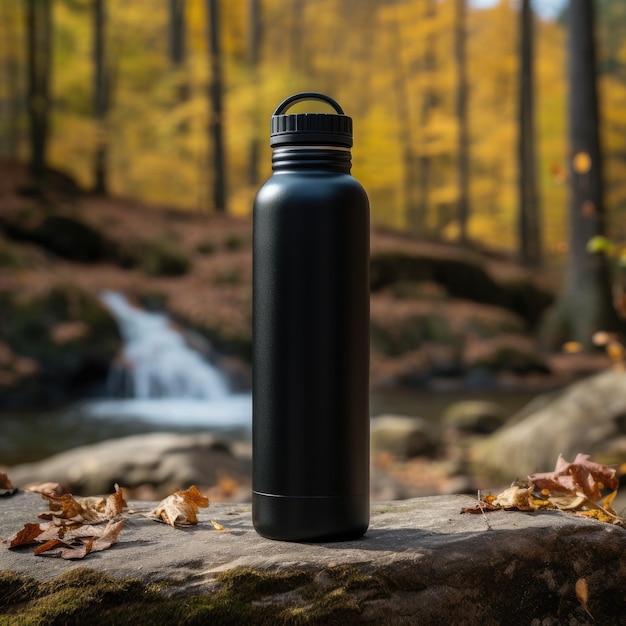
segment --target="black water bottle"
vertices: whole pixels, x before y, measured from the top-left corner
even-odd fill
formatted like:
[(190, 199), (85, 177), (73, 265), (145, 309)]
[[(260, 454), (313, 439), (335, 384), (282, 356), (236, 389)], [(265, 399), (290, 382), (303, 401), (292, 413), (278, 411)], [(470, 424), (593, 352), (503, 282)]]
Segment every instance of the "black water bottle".
[[(352, 120), (333, 99), (318, 93), (300, 93), (284, 100), (271, 118), (272, 176), (259, 190), (254, 205), (253, 316), (253, 522), (258, 533), (272, 539), (295, 541), (336, 541), (357, 538), (366, 531), (369, 523), (369, 202), (363, 188), (351, 175)], [(336, 113), (285, 114), (294, 103), (318, 99), (331, 105)]]

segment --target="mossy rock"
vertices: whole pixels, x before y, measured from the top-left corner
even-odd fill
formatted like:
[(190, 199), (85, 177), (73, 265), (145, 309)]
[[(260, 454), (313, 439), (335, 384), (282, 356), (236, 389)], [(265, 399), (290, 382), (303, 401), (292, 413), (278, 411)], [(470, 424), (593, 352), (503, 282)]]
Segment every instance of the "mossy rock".
[(81, 626), (86, 623), (115, 626), (129, 624), (172, 624), (201, 625), (213, 623), (223, 625), (257, 624), (261, 625), (290, 624), (322, 624), (331, 623), (360, 624), (359, 596), (388, 597), (388, 592), (382, 582), (352, 566), (327, 567), (321, 576), (302, 570), (274, 573), (241, 568), (217, 574), (211, 592), (205, 595), (172, 596), (167, 582), (148, 584), (135, 579), (117, 579), (86, 568), (75, 569), (45, 583), (9, 572), (0, 572), (0, 624)]
[(452, 331), (447, 319), (437, 314), (426, 314), (424, 315), (413, 315), (395, 324), (386, 324), (382, 321), (372, 320), (370, 328), (371, 342), (373, 347), (388, 356), (397, 356), (419, 348), (426, 342), (448, 345), (461, 344), (461, 338)]
[(139, 268), (149, 275), (157, 277), (180, 276), (186, 274), (191, 266), (191, 258), (175, 240), (165, 237), (161, 238), (130, 240), (117, 244), (113, 254), (116, 261), (120, 266), (128, 269)]
[(20, 270), (34, 267), (38, 264), (35, 256), (28, 250), (24, 247), (17, 245), (8, 243), (0, 237), (0, 269)]
[(76, 218), (62, 215), (51, 215), (44, 218), (40, 225), (32, 233), (33, 240), (43, 247), (68, 260), (84, 262), (96, 262), (105, 258), (107, 246), (104, 236), (93, 227)]
[(121, 347), (121, 340), (115, 320), (95, 296), (73, 285), (60, 285), (38, 295), (0, 294), (0, 312), (3, 322), (0, 332), (0, 340), (4, 340), (16, 355), (34, 360), (38, 365), (37, 375), (28, 381), (28, 392), (20, 398), (19, 390), (13, 390), (11, 396), (31, 405), (61, 403), (88, 386), (105, 380), (109, 367)]
[(503, 425), (509, 416), (505, 408), (494, 402), (479, 400), (462, 400), (454, 403), (447, 407), (443, 415), (443, 425), (448, 428), (465, 433), (488, 434), (493, 432)]
[(154, 276), (179, 276), (187, 273), (191, 265), (191, 260), (187, 254), (176, 242), (166, 239), (155, 239), (142, 242), (140, 248), (141, 254), (140, 261), (140, 265), (143, 271), (149, 275)]
[(371, 289), (375, 292), (398, 283), (414, 282), (423, 283), (433, 282), (441, 285), (450, 296), (505, 308), (517, 313), (532, 327), (539, 322), (544, 312), (554, 300), (553, 295), (535, 285), (530, 279), (503, 281), (495, 280), (488, 271), (482, 257), (477, 253), (455, 249), (453, 253), (437, 255), (417, 252), (411, 253), (404, 251), (372, 251), (370, 263), (370, 279)]
[(16, 211), (10, 216), (5, 216), (2, 222), (2, 226), (6, 234), (12, 239), (31, 242), (67, 260), (89, 263), (93, 263), (105, 259), (109, 253), (110, 244), (102, 233), (86, 222), (75, 217), (58, 213), (53, 211), (44, 215), (44, 209), (35, 212), (30, 206)]
[(509, 371), (522, 375), (534, 372), (545, 374), (550, 372), (544, 357), (531, 345), (520, 337), (503, 335), (492, 340), (484, 341), (479, 348), (471, 353), (467, 350), (464, 356), (464, 365), (469, 370), (482, 370), (490, 372)]

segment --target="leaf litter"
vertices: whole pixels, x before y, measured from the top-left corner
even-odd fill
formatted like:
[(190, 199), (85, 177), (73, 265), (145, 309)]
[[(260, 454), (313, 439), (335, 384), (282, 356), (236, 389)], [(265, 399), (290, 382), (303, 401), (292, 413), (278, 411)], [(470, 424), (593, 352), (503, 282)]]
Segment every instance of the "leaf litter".
[(591, 518), (626, 528), (626, 520), (616, 514), (611, 505), (617, 494), (619, 483), (616, 469), (590, 461), (589, 455), (579, 453), (571, 464), (559, 455), (554, 471), (534, 474), (522, 481), (518, 481), (497, 495), (488, 494), (484, 496), (479, 495), (477, 506), (462, 509), (461, 513), (479, 514), (497, 510), (537, 511), (542, 510), (559, 510), (582, 517)]
[[(48, 504), (49, 510), (38, 514), (39, 522), (29, 522), (9, 540), (9, 549), (32, 545), (37, 545), (33, 554), (59, 557), (65, 559), (81, 559), (91, 553), (106, 550), (116, 543), (126, 521), (123, 514), (127, 508), (121, 488), (116, 484), (115, 492), (107, 496), (87, 497), (77, 497), (67, 493), (60, 493), (57, 484), (43, 483), (29, 489), (39, 493)], [(197, 486), (193, 485), (186, 490), (176, 492), (163, 500), (149, 513), (149, 517), (176, 527), (198, 524), (197, 509), (209, 507), (209, 499), (201, 493)], [(210, 520), (215, 530), (229, 532), (222, 525)], [(126, 510), (127, 515), (134, 512)]]
[(0, 473), (0, 497), (8, 497), (14, 495), (19, 490), (13, 486), (11, 482), (6, 473)]

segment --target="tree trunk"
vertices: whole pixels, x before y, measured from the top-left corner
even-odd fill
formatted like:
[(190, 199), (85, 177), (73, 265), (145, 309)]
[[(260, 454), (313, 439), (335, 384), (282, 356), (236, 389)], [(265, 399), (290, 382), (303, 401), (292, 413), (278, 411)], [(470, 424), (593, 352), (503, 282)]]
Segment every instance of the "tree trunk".
[(458, 214), (460, 243), (467, 243), (468, 239), (469, 201), (469, 134), (467, 109), (468, 99), (467, 66), (466, 43), (467, 36), (466, 25), (466, 15), (467, 11), (466, 0), (456, 0), (455, 24), (454, 29), (455, 48), (454, 52), (457, 71), (456, 104), (456, 114), (458, 126), (457, 145)]
[(209, 88), (210, 114), (209, 137), (213, 151), (213, 206), (214, 210), (221, 213), (226, 212), (226, 178), (223, 115), (223, 96), (222, 57), (220, 41), (219, 6), (219, 0), (207, 0), (207, 14), (208, 22), (207, 27), (209, 43), (209, 60), (211, 74)]
[[(435, 36), (431, 29), (426, 39), (423, 60), (423, 70), (428, 77), (428, 86), (423, 90), (420, 112), (420, 136), (422, 143), (422, 152), (419, 157), (418, 162), (419, 177), (418, 184), (418, 198), (416, 216), (416, 220), (422, 231), (426, 231), (428, 218), (430, 182), (431, 156), (423, 151), (424, 147), (426, 130), (430, 121), (431, 113), (435, 104), (434, 81), (435, 62)], [(432, 21), (436, 13), (435, 0), (427, 0), (424, 17), (425, 21)]]
[(602, 162), (599, 134), (599, 112), (596, 79), (593, 0), (570, 0), (568, 13), (569, 33), (568, 51), (569, 103), (569, 147), (570, 157), (569, 224), (569, 257), (564, 291), (556, 307), (555, 314), (545, 327), (545, 339), (554, 347), (566, 340), (574, 340), (587, 347), (591, 346), (593, 333), (600, 330), (611, 331), (623, 330), (612, 301), (611, 283), (607, 259), (603, 254), (589, 254), (587, 244), (594, 237), (603, 235), (605, 231), (605, 215), (603, 197)]
[(402, 200), (404, 204), (406, 228), (412, 232), (417, 232), (419, 228), (416, 215), (417, 208), (416, 201), (416, 173), (415, 169), (416, 159), (413, 148), (413, 136), (409, 104), (409, 96), (407, 86), (408, 82), (407, 73), (399, 53), (401, 38), (401, 33), (397, 21), (393, 20), (389, 24), (390, 31), (388, 52), (389, 56), (389, 67), (393, 78), (392, 82), (396, 103), (396, 110), (398, 122), (398, 142), (402, 156), (401, 158), (403, 174), (402, 183)]
[(3, 75), (6, 97), (6, 102), (1, 104), (6, 112), (2, 125), (4, 130), (3, 145), (3, 152), (9, 159), (17, 159), (20, 139), (20, 101), (22, 97), (19, 64), (13, 51), (17, 49), (19, 36), (18, 32), (19, 6), (5, 2), (0, 13), (0, 22), (2, 29), (0, 36), (0, 47), (4, 52), (4, 60)]
[(176, 67), (182, 65), (185, 59), (186, 53), (185, 24), (185, 0), (169, 0), (169, 55), (171, 63)]
[(52, 54), (52, 0), (27, 0), (26, 9), (26, 29), (27, 51), (28, 81), (28, 109), (30, 124), (30, 170), (34, 178), (41, 180), (44, 175), (47, 162), (47, 147), (49, 135), (50, 89)]
[(534, 93), (533, 66), (534, 34), (533, 17), (530, 0), (522, 0), (520, 11), (520, 63), (519, 86), (519, 127), (518, 146), (519, 190), (518, 225), (519, 255), (521, 263), (530, 266), (540, 266), (542, 257), (539, 206), (536, 179), (536, 160), (534, 122)]
[[(169, 59), (172, 66), (175, 71), (181, 71), (181, 75), (178, 77), (177, 92), (177, 99), (179, 103), (185, 103), (189, 98), (189, 86), (182, 72), (184, 68), (187, 54), (186, 35), (186, 23), (185, 18), (186, 0), (169, 0), (169, 21), (168, 25), (169, 45)], [(180, 130), (184, 129), (185, 125), (183, 123)]]
[(259, 182), (259, 173), (260, 144), (257, 132), (261, 125), (260, 94), (258, 70), (261, 62), (262, 29), (261, 0), (248, 0), (249, 45), (248, 53), (251, 81), (255, 94), (255, 100), (252, 113), (253, 127), (249, 145), (248, 166), (248, 183), (252, 186), (257, 186)]
[(106, 119), (108, 111), (108, 82), (106, 56), (106, 17), (105, 0), (93, 0), (93, 57), (94, 73), (93, 77), (94, 101), (94, 116), (98, 127), (97, 140), (93, 166), (94, 178), (94, 193), (103, 195), (107, 194), (107, 182), (108, 138), (106, 128)]

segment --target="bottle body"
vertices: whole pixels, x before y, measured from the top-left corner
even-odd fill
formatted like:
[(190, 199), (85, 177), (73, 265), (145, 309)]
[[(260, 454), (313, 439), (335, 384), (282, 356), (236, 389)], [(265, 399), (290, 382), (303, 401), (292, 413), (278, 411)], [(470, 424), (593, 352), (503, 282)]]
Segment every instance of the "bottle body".
[(256, 531), (269, 538), (296, 541), (326, 541), (356, 538), (365, 532), (369, 523), (369, 207), (365, 191), (348, 172), (309, 165), (302, 169), (295, 167), (276, 172), (257, 194), (254, 207), (253, 320), (253, 518)]

